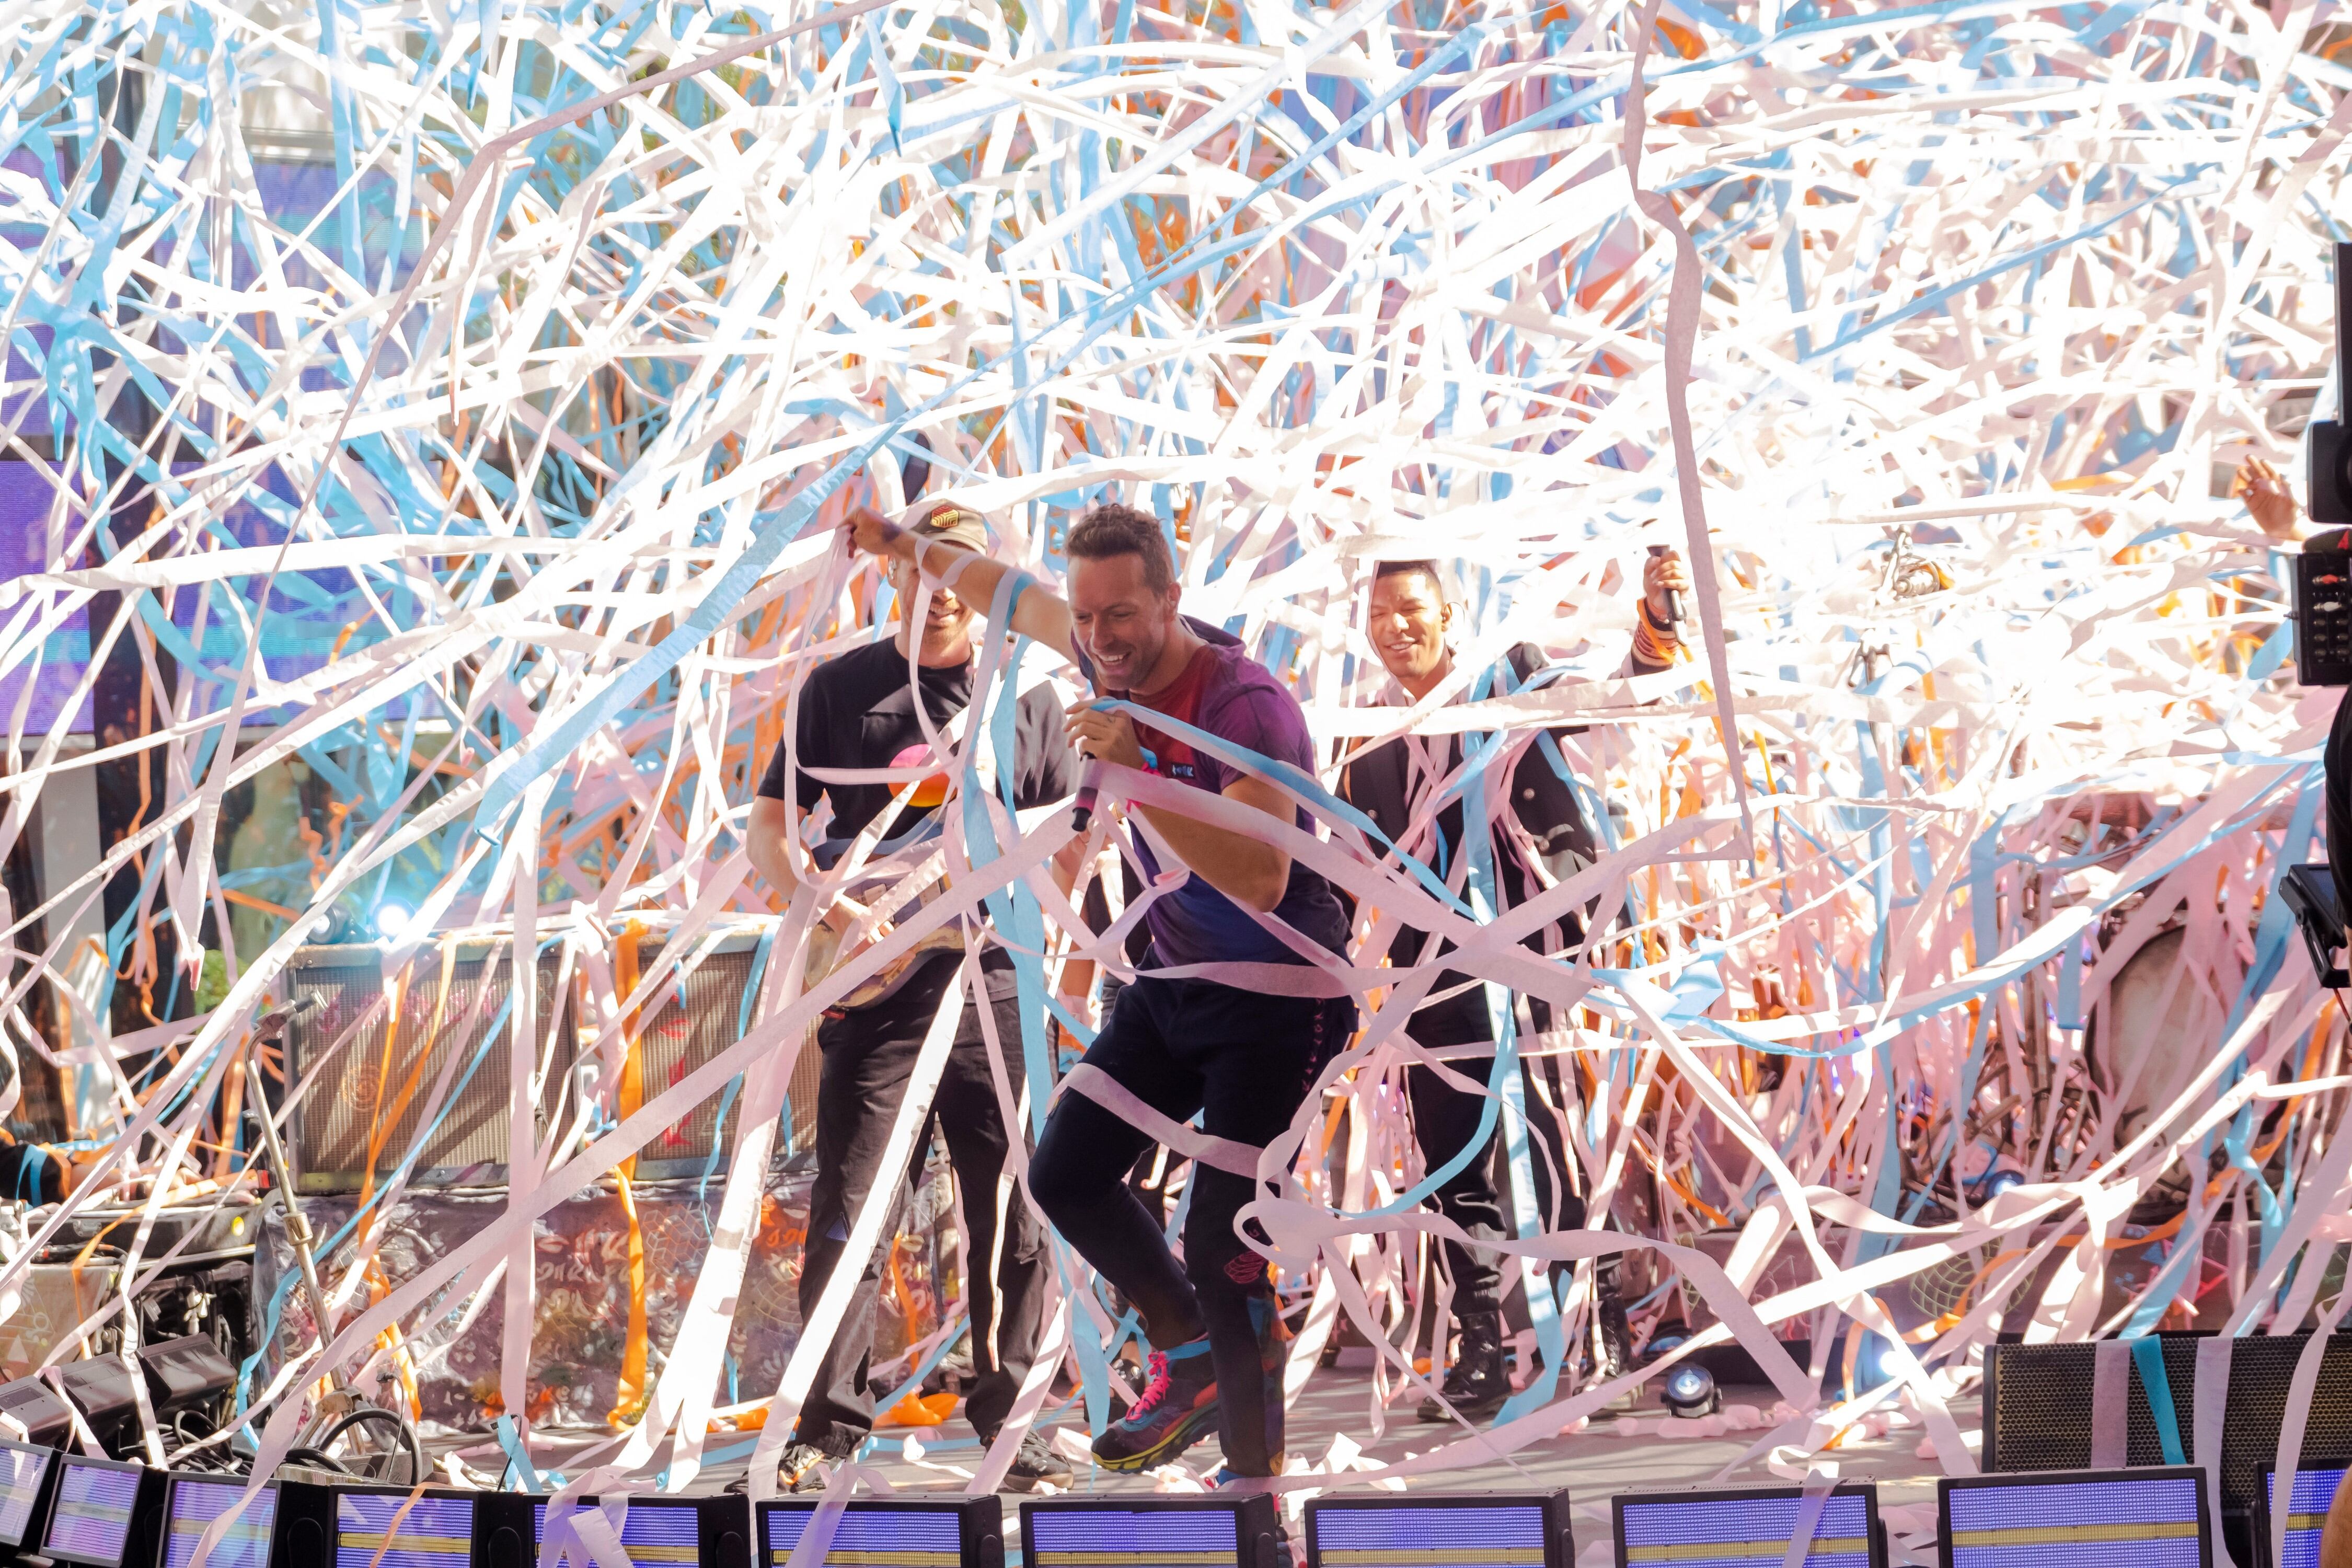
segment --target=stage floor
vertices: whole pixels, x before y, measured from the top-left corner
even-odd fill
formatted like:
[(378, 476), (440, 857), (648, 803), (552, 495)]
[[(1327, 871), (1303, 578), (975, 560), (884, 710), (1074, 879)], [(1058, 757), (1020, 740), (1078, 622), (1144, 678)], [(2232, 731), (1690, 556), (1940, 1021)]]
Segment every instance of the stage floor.
[[(1610, 1499), (1618, 1492), (1703, 1486), (1763, 1435), (1762, 1430), (1708, 1436), (1668, 1436), (1690, 1424), (1669, 1421), (1653, 1396), (1600, 1417), (1587, 1430), (1524, 1448), (1511, 1459), (1413, 1482), (1413, 1490), (1475, 1490), (1570, 1488), (1581, 1568), (1601, 1568), (1612, 1563)], [(1910, 1426), (1842, 1446), (1831, 1454), (1843, 1479), (1876, 1482), (1895, 1563), (1932, 1564), (1936, 1460), (1919, 1456), (1925, 1429)], [(1320, 1461), (1343, 1432), (1376, 1461), (1392, 1461), (1430, 1448), (1446, 1437), (1446, 1429), (1414, 1420), (1410, 1405), (1393, 1408), (1387, 1434), (1372, 1441), (1367, 1414), (1369, 1372), (1346, 1367), (1318, 1370), (1292, 1413), (1289, 1452), (1296, 1458)], [(940, 1426), (915, 1430), (921, 1463), (904, 1458), (905, 1430), (886, 1428), (867, 1463), (902, 1489), (961, 1489), (966, 1480), (948, 1467), (969, 1470), (979, 1456), (977, 1437), (960, 1414)], [(1080, 1466), (1074, 1491), (1150, 1493), (1156, 1488), (1151, 1476), (1118, 1476)], [(1789, 1485), (1757, 1460), (1722, 1485)], [(1726, 1405), (1748, 1404), (1769, 1411), (1774, 1397), (1769, 1388), (1727, 1388)], [(1953, 1415), (1972, 1437), (1980, 1419), (1974, 1397), (1954, 1403)], [(730, 1467), (706, 1471), (695, 1489), (723, 1484), (742, 1471), (740, 1458)], [(1217, 1447), (1211, 1440), (1186, 1456), (1192, 1468), (1214, 1466)], [(1643, 1429), (1629, 1436), (1616, 1429), (1620, 1415), (1635, 1418)], [(1007, 1493), (1008, 1510), (1021, 1500)]]

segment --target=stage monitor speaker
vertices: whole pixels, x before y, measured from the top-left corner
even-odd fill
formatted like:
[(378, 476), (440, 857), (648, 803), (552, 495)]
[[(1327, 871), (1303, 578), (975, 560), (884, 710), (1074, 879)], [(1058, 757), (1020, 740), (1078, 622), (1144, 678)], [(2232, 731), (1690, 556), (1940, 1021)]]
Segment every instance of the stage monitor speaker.
[(1193, 1568), (1288, 1568), (1273, 1497), (1260, 1493), (1237, 1497), (1058, 1499), (1021, 1504), (1025, 1568), (1159, 1568), (1176, 1563)]
[(1452, 1568), (1576, 1568), (1568, 1490), (1545, 1493), (1414, 1494), (1410, 1497), (1318, 1496), (1305, 1504), (1304, 1527), (1307, 1568), (1423, 1568), (1437, 1563)]
[[(440, 1002), (439, 944), (420, 948), (399, 995), (398, 1017), (388, 1021), (379, 946), (372, 944), (320, 945), (298, 949), (288, 973), (292, 998), (319, 1003), (290, 1023), (286, 1040), (289, 1082), (302, 1090), (290, 1121), (290, 1151), (298, 1189), (304, 1193), (352, 1193), (362, 1187), (371, 1140), (384, 1115), (394, 1119), (377, 1152), (374, 1175), (380, 1186), (423, 1140), (408, 1181), (412, 1186), (497, 1186), (507, 1181), (509, 1141), (512, 940), (502, 936), (457, 942), (446, 1001)], [(533, 1069), (545, 1086), (563, 1082), (576, 1053), (577, 1012), (561, 942), (547, 942), (539, 958)], [(424, 1115), (442, 1070), (454, 1058), (456, 1066), (441, 1113), (428, 1125)], [(541, 1091), (534, 1136), (543, 1140), (550, 1095)]]
[[(2078, 1344), (1998, 1344), (1986, 1348), (1984, 1374), (1985, 1466), (1991, 1472), (2078, 1468), (2090, 1465), (2094, 1346)], [(2242, 1517), (2258, 1506), (2262, 1467), (2274, 1461), (2290, 1383), (2309, 1335), (2301, 1333), (2234, 1339), (2219, 1469), (2224, 1512)], [(2304, 1451), (2307, 1457), (2352, 1455), (2352, 1334), (2333, 1336), (2326, 1350), (2306, 1419)], [(2168, 1332), (2159, 1338), (2177, 1427), (2190, 1464), (2202, 1462), (2193, 1448), (2197, 1347), (2207, 1335)], [(2135, 1370), (2127, 1394), (2127, 1464), (2136, 1468), (2164, 1463), (2162, 1444), (2142, 1382)]]
[(196, 1334), (142, 1346), (137, 1356), (147, 1382), (152, 1407), (159, 1417), (192, 1408), (226, 1393), (235, 1384), (236, 1368), (210, 1336)]
[(103, 1353), (88, 1359), (61, 1363), (57, 1369), (65, 1393), (100, 1442), (109, 1444), (139, 1418), (132, 1370), (118, 1354)]
[[(1792, 1486), (1617, 1495), (1612, 1504), (1615, 1563), (1619, 1565), (1679, 1562), (1779, 1567), (1786, 1561), (1806, 1503), (1805, 1489)], [(1845, 1483), (1830, 1489), (1815, 1517), (1803, 1568), (1888, 1568), (1888, 1544), (1873, 1484)]]
[[(235, 1509), (247, 1493), (247, 1480), (243, 1476), (172, 1475), (166, 1491), (166, 1535), (161, 1568), (192, 1568), (204, 1532), (216, 1520)], [(207, 1568), (270, 1568), (279, 1492), (277, 1483), (268, 1482), (236, 1517), (207, 1560)]]
[(42, 1447), (61, 1448), (69, 1445), (73, 1437), (72, 1415), (63, 1399), (45, 1378), (36, 1375), (0, 1384), (0, 1413), (5, 1413), (25, 1429), (27, 1441)]
[(2202, 1471), (2189, 1466), (2144, 1469), (1940, 1478), (1938, 1484), (1939, 1568), (2014, 1568), (2015, 1564), (2112, 1562), (2136, 1568), (2212, 1568), (2212, 1534)]
[[(1001, 1499), (992, 1495), (943, 1500), (857, 1500), (846, 1503), (819, 1568), (854, 1568), (885, 1563), (895, 1568), (1003, 1568), (1005, 1559)], [(760, 1564), (784, 1564), (799, 1544), (820, 1504), (816, 1496), (773, 1500), (756, 1506)]]
[[(2062, 1343), (1995, 1343), (1985, 1350), (1982, 1405), (1985, 1412), (1984, 1466), (1989, 1471), (2019, 1472), (2088, 1468), (2092, 1456), (2092, 1394), (2095, 1349), (2090, 1342)], [(2166, 1332), (2159, 1340), (2178, 1425), (2185, 1442), (2190, 1431), (2197, 1342), (2203, 1335)], [(2127, 1464), (2136, 1467), (2164, 1463), (2162, 1443), (2142, 1381), (2135, 1371), (2130, 1378), (2126, 1420)]]

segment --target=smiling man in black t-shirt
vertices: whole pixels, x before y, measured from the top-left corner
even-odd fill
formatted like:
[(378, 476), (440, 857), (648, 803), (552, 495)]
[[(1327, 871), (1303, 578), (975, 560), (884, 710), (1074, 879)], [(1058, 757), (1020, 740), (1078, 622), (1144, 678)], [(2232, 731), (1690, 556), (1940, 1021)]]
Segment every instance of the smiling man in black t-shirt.
[[(898, 636), (816, 665), (800, 689), (795, 726), (772, 756), (752, 809), (748, 847), (754, 868), (787, 897), (802, 881), (794, 819), (829, 798), (833, 813), (823, 841), (805, 853), (829, 870), (904, 790), (908, 799), (866, 853), (868, 867), (898, 858), (874, 879), (876, 891), (901, 883), (936, 841), (950, 780), (925, 735), (915, 701), (943, 746), (971, 698), (977, 618), (971, 605), (934, 586), (923, 605), (919, 641), (908, 623), (921, 589), (911, 568), (890, 574), (900, 600)], [(844, 1247), (857, 1206), (876, 1180), (898, 1182), (902, 1206), (909, 1174), (878, 1168), (921, 1043), (959, 970), (958, 952), (928, 942), (829, 1009), (816, 1035), (823, 1059), (815, 1121), (816, 1170), (799, 1293), (803, 1315), (813, 1310)], [(993, 1442), (1035, 1354), (1050, 1268), (1040, 1226), (1007, 1172), (1008, 1141), (976, 1008), (965, 1010), (932, 1106), (930, 1126), (943, 1132), (961, 1194), (971, 1277), (964, 1282), (976, 1382), (966, 1412), (983, 1439)], [(794, 1490), (821, 1483), (824, 1467), (852, 1455), (874, 1425), (868, 1373), (874, 1316), (887, 1247), (877, 1248), (818, 1370), (779, 1473)], [(1041, 684), (1015, 698), (1013, 798), (1021, 810), (1070, 795), (1077, 769), (1055, 690)], [(1009, 1080), (1020, 1082), (1022, 1025), (1011, 955), (992, 944), (980, 960)], [(889, 932), (891, 913), (840, 896), (821, 915), (840, 942), (835, 968)], [(1024, 1438), (1005, 1479), (1018, 1489), (1070, 1482), (1070, 1469), (1034, 1434)], [(973, 513), (942, 508), (921, 531), (984, 551), (986, 532)], [(852, 781), (838, 773), (888, 769), (908, 775), (892, 783)], [(929, 1142), (929, 1126), (917, 1142), (914, 1170), (919, 1172)], [(950, 922), (941, 941), (960, 945), (961, 922)], [(987, 760), (994, 752), (982, 736), (971, 753)]]

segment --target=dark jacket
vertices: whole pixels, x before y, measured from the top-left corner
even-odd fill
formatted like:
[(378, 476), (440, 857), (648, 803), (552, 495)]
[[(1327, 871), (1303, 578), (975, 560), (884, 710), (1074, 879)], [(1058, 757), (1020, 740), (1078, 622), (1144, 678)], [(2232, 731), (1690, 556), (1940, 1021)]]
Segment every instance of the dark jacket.
[[(1598, 859), (1598, 837), (1570, 784), (1559, 775), (1539, 739), (1527, 745), (1513, 768), (1508, 795), (1509, 809), (1556, 880), (1565, 880)], [(1411, 752), (1405, 737), (1398, 737), (1357, 758), (1342, 773), (1339, 794), (1392, 839), (1402, 837), (1413, 816)], [(1413, 1030), (1424, 1044), (1451, 1044), (1492, 1037), (1482, 994), (1475, 990), (1424, 1010), (1444, 1013), (1447, 1026), (1439, 1033), (1463, 1036), (1461, 1039), (1432, 1038), (1426, 1026)], [(1502, 909), (1516, 908), (1538, 890), (1509, 835), (1496, 831), (1492, 853)], [(1463, 838), (1463, 805), (1458, 796), (1441, 811), (1436, 823), (1444, 851), (1428, 853), (1429, 864), (1448, 880)], [(1587, 917), (1574, 912), (1528, 937), (1527, 945), (1538, 952), (1573, 946), (1583, 941)], [(1420, 962), (1427, 933), (1407, 927), (1398, 931), (1388, 950), (1392, 964), (1408, 967)], [(1549, 662), (1535, 646), (1522, 643), (1507, 656), (1517, 688)], [(1441, 774), (1459, 767), (1462, 755), (1461, 737), (1450, 737)], [(1449, 970), (1432, 989), (1433, 993), (1464, 984), (1467, 977)], [(1538, 1027), (1544, 1026), (1544, 1005), (1531, 1000)], [(1549, 731), (1555, 740), (1577, 732), (1572, 727)]]

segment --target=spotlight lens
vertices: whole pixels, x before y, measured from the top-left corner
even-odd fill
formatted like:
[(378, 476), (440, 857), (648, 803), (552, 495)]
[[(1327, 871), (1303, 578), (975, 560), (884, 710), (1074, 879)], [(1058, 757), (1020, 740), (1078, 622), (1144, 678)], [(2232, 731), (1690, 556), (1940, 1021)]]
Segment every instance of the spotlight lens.
[(1706, 1380), (1703, 1373), (1695, 1369), (1684, 1369), (1676, 1372), (1670, 1381), (1669, 1392), (1677, 1399), (1689, 1400), (1703, 1397), (1706, 1391)]
[(399, 902), (388, 901), (379, 906), (375, 913), (374, 921), (378, 932), (386, 939), (396, 940), (404, 933), (414, 920), (413, 911)]

